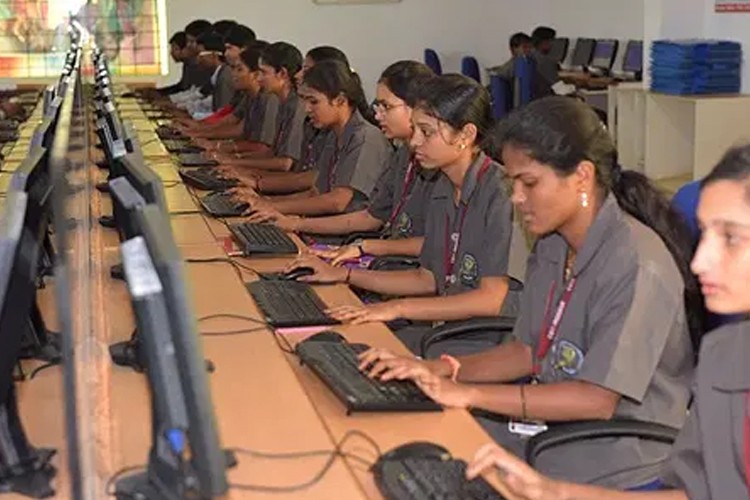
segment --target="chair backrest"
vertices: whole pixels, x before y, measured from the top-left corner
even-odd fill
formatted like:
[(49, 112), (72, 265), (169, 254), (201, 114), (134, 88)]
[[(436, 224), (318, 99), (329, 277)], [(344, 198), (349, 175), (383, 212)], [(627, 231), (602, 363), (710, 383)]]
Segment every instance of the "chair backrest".
[(475, 57), (471, 56), (465, 56), (462, 60), (462, 74), (477, 81), (477, 82), (481, 83), (481, 77), (480, 70), (478, 62)]
[(440, 60), (438, 55), (436, 51), (432, 49), (428, 48), (424, 50), (424, 60), (426, 65), (437, 75), (442, 75), (442, 68)]
[(492, 109), (495, 120), (502, 120), (512, 108), (513, 97), (512, 92), (512, 82), (500, 75), (490, 75), (490, 84), (489, 88), (492, 101)]
[(515, 57), (514, 68), (513, 105), (514, 109), (529, 103), (533, 98), (534, 81), (536, 70), (536, 66), (532, 57)]

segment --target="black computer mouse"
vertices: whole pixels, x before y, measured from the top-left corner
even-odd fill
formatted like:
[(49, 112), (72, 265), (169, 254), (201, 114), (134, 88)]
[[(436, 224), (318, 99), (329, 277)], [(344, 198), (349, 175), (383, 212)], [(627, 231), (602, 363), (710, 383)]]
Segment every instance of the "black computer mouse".
[(327, 330), (322, 332), (315, 334), (305, 339), (304, 342), (347, 342), (344, 336), (334, 331)]
[(447, 459), (451, 457), (450, 452), (442, 446), (429, 442), (417, 441), (405, 444), (391, 450), (384, 454), (382, 460), (402, 460), (408, 458), (426, 458)]
[(310, 276), (316, 273), (313, 268), (305, 266), (299, 267), (281, 275), (282, 279), (291, 281), (296, 280), (302, 277)]

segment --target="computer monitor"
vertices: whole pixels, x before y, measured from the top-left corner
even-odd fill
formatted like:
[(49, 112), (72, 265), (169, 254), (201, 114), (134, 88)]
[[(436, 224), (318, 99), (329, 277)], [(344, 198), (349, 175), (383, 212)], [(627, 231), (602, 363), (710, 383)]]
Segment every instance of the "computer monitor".
[(560, 65), (565, 59), (567, 55), (569, 46), (569, 38), (555, 38), (552, 42), (550, 51), (548, 55)]
[(625, 72), (638, 74), (642, 72), (643, 68), (643, 41), (631, 40), (627, 44), (623, 61), (622, 70)]
[(4, 486), (12, 491), (39, 498), (55, 495), (50, 483), (56, 471), (50, 463), (54, 450), (37, 450), (28, 441), (19, 416), (13, 380), (13, 372), (22, 348), (29, 318), (35, 298), (38, 259), (41, 251), (41, 241), (37, 238), (40, 215), (38, 207), (35, 207), (30, 195), (12, 186), (6, 197), (3, 216), (0, 220), (0, 434), (7, 437), (0, 440), (0, 462), (6, 470), (13, 470), (13, 474), (3, 477)]
[(596, 42), (594, 39), (588, 38), (579, 38), (576, 42), (571, 62), (572, 67), (584, 67), (589, 66), (595, 48)]
[(616, 56), (619, 43), (617, 40), (611, 39), (602, 39), (596, 41), (596, 44), (594, 52), (590, 65), (595, 68), (607, 71), (611, 70), (614, 60)]
[[(197, 326), (184, 275), (182, 258), (176, 246), (167, 216), (157, 206), (147, 205), (135, 213), (141, 235), (123, 243), (121, 248), (126, 277), (138, 324), (140, 341), (153, 401), (153, 443), (147, 472), (127, 477), (117, 483), (116, 491), (124, 495), (147, 491), (160, 493), (159, 498), (174, 498), (193, 497), (189, 494), (177, 495), (192, 480), (192, 492), (196, 498), (211, 499), (225, 494), (228, 489), (226, 473), (229, 458), (221, 448)], [(186, 459), (182, 467), (178, 457)]]
[(140, 193), (149, 204), (156, 204), (165, 214), (168, 213), (168, 208), (161, 178), (150, 168), (146, 165), (145, 160), (136, 142), (133, 152), (126, 155), (119, 162), (123, 169), (124, 174), (136, 191)]
[(121, 241), (132, 238), (138, 234), (137, 224), (134, 220), (134, 214), (136, 210), (144, 207), (147, 203), (143, 196), (136, 190), (125, 176), (120, 176), (109, 181), (109, 191), (112, 196), (113, 214), (118, 232), (119, 232)]

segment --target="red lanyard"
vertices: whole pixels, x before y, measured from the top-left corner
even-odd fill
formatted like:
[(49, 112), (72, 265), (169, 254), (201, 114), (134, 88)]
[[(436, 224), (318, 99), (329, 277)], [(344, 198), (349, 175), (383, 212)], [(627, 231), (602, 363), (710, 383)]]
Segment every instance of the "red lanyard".
[(328, 168), (327, 179), (327, 192), (331, 192), (332, 189), (336, 171), (338, 167), (340, 152), (339, 148), (337, 143), (335, 151), (331, 158), (329, 162)]
[(572, 297), (575, 287), (577, 279), (573, 277), (568, 283), (557, 306), (554, 316), (550, 317), (552, 310), (552, 302), (556, 286), (555, 281), (551, 286), (545, 307), (545, 313), (543, 322), (539, 337), (539, 341), (533, 367), (533, 375), (536, 379), (541, 373), (541, 366), (549, 351), (553, 342), (557, 335), (562, 318), (567, 307)]
[(389, 227), (393, 224), (403, 208), (408, 197), (412, 184), (416, 177), (417, 168), (415, 167), (415, 163), (412, 158), (409, 163), (403, 185), (403, 190), (399, 201), (394, 208), (385, 227)]
[[(454, 221), (454, 227), (452, 233), (448, 228), (450, 223), (448, 214), (446, 214), (444, 251), (444, 277), (446, 289), (450, 287), (455, 281), (454, 270), (466, 216), (470, 199), (465, 203), (459, 201), (461, 213)], [(478, 185), (483, 176), (489, 168), (492, 161), (488, 156), (476, 176), (476, 181)]]
[(750, 495), (750, 391), (748, 391), (745, 396), (745, 408), (744, 431), (744, 455), (745, 479), (749, 497)]

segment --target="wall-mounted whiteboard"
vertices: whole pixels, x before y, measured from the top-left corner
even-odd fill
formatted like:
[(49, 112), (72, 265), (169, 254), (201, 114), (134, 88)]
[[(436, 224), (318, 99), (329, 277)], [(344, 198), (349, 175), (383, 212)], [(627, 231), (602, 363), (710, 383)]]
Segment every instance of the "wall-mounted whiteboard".
[(403, 0), (313, 0), (314, 4), (325, 5), (336, 5), (359, 4), (369, 4), (392, 3), (398, 3)]

